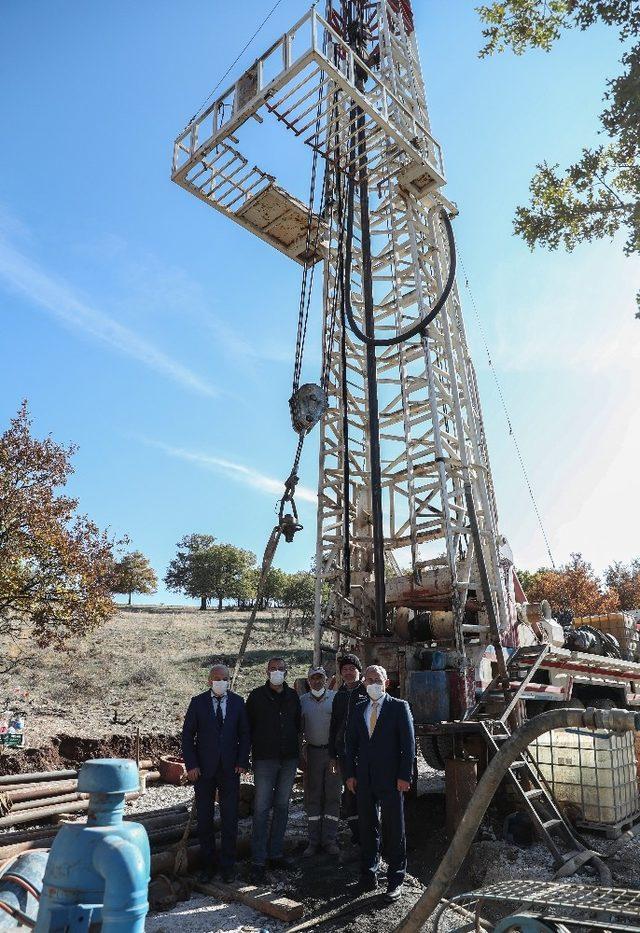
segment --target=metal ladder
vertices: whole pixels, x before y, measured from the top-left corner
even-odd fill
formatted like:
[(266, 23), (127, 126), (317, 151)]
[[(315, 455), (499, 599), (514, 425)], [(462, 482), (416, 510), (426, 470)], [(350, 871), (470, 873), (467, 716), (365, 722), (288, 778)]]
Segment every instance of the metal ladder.
[(480, 696), (475, 705), (465, 715), (464, 720), (481, 720), (488, 717), (487, 708), (489, 701), (495, 702), (501, 700), (504, 706), (499, 719), (503, 724), (508, 722), (509, 717), (540, 666), (544, 658), (550, 652), (550, 644), (537, 644), (532, 646), (519, 647), (506, 661), (506, 670), (510, 683), (505, 695), (499, 675), (494, 678)]
[[(495, 677), (484, 691), (465, 719), (479, 721), (488, 747), (495, 753), (511, 735), (508, 723), (509, 717), (524, 693), (550, 649), (548, 644), (522, 647), (516, 650), (507, 661), (506, 668), (510, 683), (506, 692), (499, 676)], [(531, 820), (534, 829), (548, 847), (557, 863), (563, 863), (583, 847), (575, 838), (571, 828), (558, 808), (547, 785), (530, 755), (525, 751), (513, 763), (508, 770), (508, 774)], [(503, 708), (499, 717), (487, 716), (487, 705), (501, 701)], [(563, 851), (563, 844), (569, 846), (569, 855)]]
[[(574, 836), (571, 828), (558, 808), (535, 763), (525, 750), (512, 764), (507, 772), (528, 815), (536, 832), (547, 846), (558, 864), (562, 864), (583, 848)], [(499, 751), (501, 745), (511, 734), (507, 725), (500, 720), (481, 722), (483, 733), (489, 747), (495, 752)], [(569, 853), (564, 850), (563, 843), (569, 846)]]

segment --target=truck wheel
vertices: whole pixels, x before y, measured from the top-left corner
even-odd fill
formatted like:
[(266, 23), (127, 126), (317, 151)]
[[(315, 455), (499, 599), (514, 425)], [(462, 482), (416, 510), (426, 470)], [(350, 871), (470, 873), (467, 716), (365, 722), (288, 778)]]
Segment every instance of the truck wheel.
[(619, 708), (615, 700), (608, 698), (604, 698), (600, 697), (588, 701), (588, 706), (592, 707), (597, 709), (608, 710)]
[(428, 735), (419, 737), (420, 749), (427, 765), (431, 768), (438, 771), (444, 771), (445, 767), (445, 760), (453, 755), (454, 748), (452, 736), (447, 735)]
[(580, 700), (575, 698), (571, 698), (573, 699), (557, 702), (549, 702), (544, 705), (544, 712), (557, 709), (580, 709), (584, 710), (586, 708), (584, 703)]
[(438, 737), (431, 735), (419, 736), (419, 744), (422, 755), (427, 765), (433, 770), (440, 771), (444, 771), (444, 763), (440, 755), (436, 739)]

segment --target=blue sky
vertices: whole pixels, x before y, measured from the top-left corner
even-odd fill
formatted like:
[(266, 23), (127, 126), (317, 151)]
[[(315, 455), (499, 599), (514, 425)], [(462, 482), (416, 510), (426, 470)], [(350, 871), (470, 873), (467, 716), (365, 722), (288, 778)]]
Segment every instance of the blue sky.
[[(96, 3), (36, 1), (3, 5), (0, 50), (4, 144), (0, 153), (0, 309), (4, 349), (0, 374), (0, 422), (3, 426), (27, 396), (37, 432), (80, 445), (72, 487), (84, 511), (147, 554), (161, 577), (183, 533), (208, 532), (261, 554), (273, 523), (280, 481), (288, 474), (295, 443), (288, 415), (300, 274), (298, 266), (170, 182), (171, 141), (201, 103), (272, 4), (259, 0), (227, 5), (211, 0)], [(479, 60), (480, 26), (472, 4), (462, 0), (417, 0), (417, 25), (434, 133), (444, 147), (450, 197), (461, 207), (456, 229), (459, 248), (557, 561), (580, 549), (599, 567), (638, 555), (639, 323), (633, 320), (639, 263), (623, 258), (619, 243), (600, 242), (568, 254), (529, 250), (511, 234), (514, 207), (524, 201), (535, 164), (545, 158), (565, 164), (595, 139), (605, 78), (615, 73), (621, 49), (614, 34), (602, 28), (564, 37), (552, 52)], [(520, 566), (536, 567), (547, 557), (501, 409), (468, 294), (461, 283), (470, 338), (479, 376), (501, 520)], [(317, 449), (312, 438), (304, 451), (300, 508), (305, 531), (279, 552), (278, 563), (288, 571), (307, 566), (313, 551)], [(287, 143), (266, 136), (265, 157), (304, 198), (309, 164), (306, 154), (292, 161)], [(234, 72), (234, 76), (306, 10), (305, 2), (285, 0)], [(318, 379), (319, 316), (315, 304), (305, 379)], [(155, 600), (177, 601), (162, 589)]]

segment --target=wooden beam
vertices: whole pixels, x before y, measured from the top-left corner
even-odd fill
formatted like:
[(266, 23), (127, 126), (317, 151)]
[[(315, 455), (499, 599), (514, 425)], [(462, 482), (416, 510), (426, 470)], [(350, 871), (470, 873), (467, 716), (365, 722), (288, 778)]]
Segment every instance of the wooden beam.
[(289, 898), (282, 896), (275, 892), (268, 891), (252, 885), (235, 884), (213, 883), (198, 883), (193, 886), (195, 890), (207, 895), (217, 897), (226, 902), (237, 901), (259, 912), (287, 923), (294, 922), (302, 917), (304, 908), (302, 904)]

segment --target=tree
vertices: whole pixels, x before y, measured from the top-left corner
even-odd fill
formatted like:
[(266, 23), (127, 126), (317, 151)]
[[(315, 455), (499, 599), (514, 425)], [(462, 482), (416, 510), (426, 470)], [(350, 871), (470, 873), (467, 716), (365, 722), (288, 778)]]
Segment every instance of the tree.
[(200, 599), (200, 609), (205, 610), (210, 599), (217, 598), (220, 611), (225, 598), (241, 598), (244, 590), (243, 577), (255, 562), (255, 554), (227, 544), (218, 544), (212, 535), (193, 534), (186, 536), (178, 542), (178, 553), (171, 562), (165, 577), (165, 583), (170, 590), (183, 593), (190, 597)]
[[(281, 605), (284, 590), (289, 576), (279, 568), (271, 567), (268, 572), (263, 588), (261, 608), (271, 605)], [(261, 568), (254, 567), (250, 569), (244, 578), (241, 595), (239, 601), (245, 603), (249, 602), (253, 603), (257, 597), (258, 588), (261, 577)]]
[(112, 581), (112, 593), (128, 595), (128, 605), (131, 605), (132, 593), (151, 594), (157, 592), (157, 577), (147, 558), (139, 551), (135, 551), (123, 556), (114, 566)]
[(540, 574), (548, 572), (546, 568), (541, 568), (536, 571), (531, 571), (523, 569), (517, 569), (517, 577), (527, 598), (530, 591), (533, 591), (534, 586), (537, 584), (537, 580)]
[(539, 602), (545, 599), (549, 602), (554, 616), (569, 612), (576, 616), (595, 614), (616, 611), (619, 607), (618, 594), (613, 590), (603, 588), (590, 563), (585, 560), (580, 553), (572, 553), (568, 563), (555, 570), (544, 568), (531, 574), (525, 585), (523, 575), (519, 572), (519, 578), (530, 602)]
[(209, 569), (213, 594), (218, 601), (218, 608), (221, 612), (224, 598), (237, 599), (244, 590), (244, 580), (249, 570), (255, 565), (256, 557), (253, 552), (236, 547), (230, 544), (214, 545), (210, 552)]
[(502, 0), (479, 8), (486, 44), (480, 53), (481, 57), (510, 48), (519, 55), (529, 48), (541, 48), (547, 52), (565, 29), (575, 28), (583, 30), (598, 22), (617, 28), (621, 41), (629, 43), (621, 58), (623, 73), (608, 82), (604, 98), (608, 105), (600, 117), (608, 142), (595, 148), (583, 148), (579, 159), (562, 173), (558, 165), (540, 164), (531, 182), (531, 206), (517, 208), (514, 227), (532, 249), (538, 243), (554, 249), (561, 245), (570, 252), (580, 242), (612, 236), (619, 230), (626, 231), (625, 254), (640, 253), (640, 40), (640, 0)]
[(284, 627), (288, 629), (295, 616), (303, 629), (312, 623), (314, 617), (315, 605), (316, 575), (313, 571), (301, 571), (293, 574), (287, 574), (282, 594), (282, 605), (287, 611), (287, 616)]
[(640, 557), (627, 564), (620, 562), (614, 562), (605, 570), (605, 580), (609, 588), (617, 593), (620, 610), (640, 609)]
[(77, 448), (58, 444), (53, 439), (37, 440), (32, 433), (26, 400), (0, 439), (0, 635), (11, 638), (33, 637), (39, 645), (62, 646), (71, 636), (84, 635), (108, 619), (116, 609), (111, 597), (111, 574), (114, 562), (114, 541), (85, 516), (77, 513), (78, 501), (61, 492), (73, 471), (71, 459)]
[(215, 539), (212, 535), (200, 534), (191, 534), (183, 537), (177, 544), (178, 551), (175, 558), (171, 562), (164, 579), (165, 584), (171, 591), (182, 593), (188, 597), (200, 599), (200, 610), (206, 610), (207, 602), (213, 595), (207, 570), (207, 552), (215, 545)]

